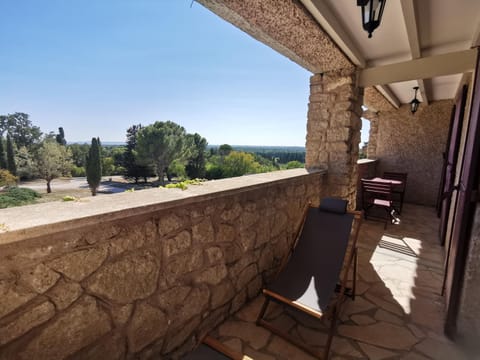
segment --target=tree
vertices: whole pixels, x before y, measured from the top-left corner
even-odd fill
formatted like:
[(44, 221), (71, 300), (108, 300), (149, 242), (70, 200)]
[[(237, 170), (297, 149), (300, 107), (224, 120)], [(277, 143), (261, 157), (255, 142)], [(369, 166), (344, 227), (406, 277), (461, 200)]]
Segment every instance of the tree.
[(0, 169), (7, 169), (7, 165), (4, 148), (3, 145), (3, 139), (0, 135)]
[(205, 178), (205, 167), (206, 163), (205, 154), (207, 143), (206, 139), (202, 137), (197, 133), (193, 134), (187, 134), (187, 164), (185, 168), (187, 174), (191, 179), (196, 178)]
[(140, 157), (154, 165), (156, 173), (161, 184), (164, 185), (164, 175), (166, 170), (173, 160), (181, 155), (183, 145), (186, 134), (185, 130), (182, 126), (170, 121), (165, 122), (156, 122), (139, 130), (137, 137), (137, 148)]
[(47, 184), (47, 193), (51, 193), (51, 181), (69, 172), (72, 165), (71, 158), (71, 154), (68, 149), (54, 141), (45, 140), (38, 149), (36, 153), (35, 161), (36, 173), (40, 178), (45, 180)]
[(239, 176), (247, 174), (256, 173), (259, 171), (260, 165), (254, 160), (254, 156), (250, 153), (233, 151), (224, 158), (224, 162), (222, 168), (224, 177), (232, 177)]
[(15, 159), (17, 171), (17, 177), (22, 180), (34, 178), (36, 176), (35, 153), (30, 152), (24, 145), (16, 151), (15, 155)]
[(59, 127), (58, 130), (59, 130), (59, 134), (56, 135), (56, 141), (61, 145), (65, 146), (67, 143), (66, 141), (63, 127)]
[(154, 175), (154, 174), (150, 166), (141, 162), (138, 158), (138, 154), (136, 150), (137, 144), (137, 136), (138, 132), (142, 129), (142, 124), (132, 125), (127, 131), (127, 143), (126, 150), (124, 154), (124, 159), (123, 165), (125, 169), (124, 177), (127, 179), (134, 179), (135, 183), (138, 183), (139, 178), (144, 178), (145, 183), (147, 181), (147, 177)]
[(86, 160), (86, 171), (87, 181), (92, 194), (92, 196), (96, 196), (98, 187), (99, 187), (101, 180), (102, 172), (101, 159), (100, 142), (99, 138), (92, 138), (91, 145)]
[(227, 144), (223, 144), (219, 146), (218, 151), (219, 155), (224, 156), (226, 156), (230, 154), (233, 150), (232, 146), (231, 146)]
[(16, 175), (16, 170), (15, 157), (14, 155), (15, 153), (12, 138), (11, 140), (10, 134), (7, 134), (7, 169), (11, 174)]
[(33, 125), (29, 118), (28, 114), (16, 112), (17, 113), (0, 116), (0, 136), (2, 136), (6, 133), (10, 135), (17, 147), (26, 146), (29, 150), (32, 145), (39, 142), (41, 138), (42, 133), (39, 127)]
[(75, 166), (80, 167), (85, 167), (86, 163), (86, 157), (90, 148), (88, 144), (69, 144), (68, 147), (72, 153), (72, 159)]

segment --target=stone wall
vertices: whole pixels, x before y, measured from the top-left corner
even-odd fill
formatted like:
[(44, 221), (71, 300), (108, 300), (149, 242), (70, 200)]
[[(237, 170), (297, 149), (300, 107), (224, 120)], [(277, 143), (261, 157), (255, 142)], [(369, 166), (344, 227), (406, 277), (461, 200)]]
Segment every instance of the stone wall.
[(412, 116), (409, 105), (402, 105), (399, 110), (382, 112), (378, 113), (378, 123), (375, 154), (371, 154), (370, 148), (369, 155), (380, 160), (377, 167), (379, 176), (385, 171), (408, 172), (408, 179), (404, 201), (424, 205), (434, 206), (436, 203), (443, 161), (442, 154), (445, 150), (451, 114), (453, 104), (450, 100), (431, 102), (428, 106), (420, 105), (419, 109), (416, 114)]
[(310, 89), (310, 99), (308, 113), (306, 151), (306, 165), (307, 169), (323, 168), (328, 170), (326, 185), (326, 190), (330, 195), (348, 199), (352, 209), (355, 209), (357, 178), (357, 164), (360, 139), (361, 120), (363, 95), (362, 89), (355, 86), (355, 72), (350, 70), (343, 70), (311, 76)]
[(362, 195), (361, 183), (361, 179), (368, 179), (376, 176), (377, 169), (376, 171), (377, 162), (376, 160), (368, 159), (362, 159), (357, 162), (358, 175), (357, 184), (356, 206), (357, 210), (361, 210), (363, 208)]
[[(264, 174), (210, 182), (183, 192), (177, 189), (156, 189), (107, 196), (70, 204), (43, 204), (24, 207), (21, 212), (25, 218), (44, 213), (44, 219), (31, 219), (31, 228), (21, 228), (15, 220), (18, 209), (2, 210), (3, 229), (10, 230), (0, 235), (0, 359), (114, 359), (162, 357), (173, 358), (192, 348), (196, 340), (239, 309), (244, 303), (258, 294), (265, 280), (270, 279), (287, 253), (307, 201), (318, 204), (322, 190), (323, 175), (319, 172), (308, 174), (305, 170), (295, 169), (268, 175)], [(144, 198), (151, 203), (145, 206), (127, 205), (141, 203)], [(47, 215), (63, 221), (48, 223)], [(124, 209), (107, 212), (118, 206)]]

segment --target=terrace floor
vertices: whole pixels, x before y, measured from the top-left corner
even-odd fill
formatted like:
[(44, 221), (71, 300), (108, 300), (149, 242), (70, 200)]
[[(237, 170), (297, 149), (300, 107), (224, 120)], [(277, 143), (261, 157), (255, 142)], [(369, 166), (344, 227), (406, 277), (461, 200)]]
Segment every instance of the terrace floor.
[[(439, 223), (433, 208), (405, 204), (400, 225), (389, 225), (385, 231), (382, 223), (367, 220), (363, 222), (359, 240), (359, 258), (357, 294), (355, 301), (348, 299), (343, 307), (331, 350), (331, 359), (441, 359), (467, 359), (472, 357), (464, 354), (460, 348), (443, 335), (444, 302), (441, 293), (443, 277), (443, 248), (438, 245), (437, 237)], [(254, 359), (265, 360), (308, 360), (314, 358), (265, 329), (254, 324), (264, 298), (260, 295), (210, 334), (229, 347)], [(267, 319), (302, 341), (321, 350), (327, 335), (318, 330), (325, 326), (318, 320), (272, 303), (269, 307)]]

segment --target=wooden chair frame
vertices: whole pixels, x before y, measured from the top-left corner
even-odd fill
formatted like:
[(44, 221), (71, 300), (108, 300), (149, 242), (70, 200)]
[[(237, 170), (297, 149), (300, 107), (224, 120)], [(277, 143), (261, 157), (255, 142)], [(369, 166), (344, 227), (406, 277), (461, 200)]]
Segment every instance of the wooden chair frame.
[[(358, 258), (357, 241), (362, 218), (362, 212), (358, 211), (346, 212), (354, 215), (348, 248), (345, 255), (343, 263), (343, 275), (340, 276), (340, 281), (332, 295), (337, 292), (337, 295), (330, 304), (326, 312), (321, 312), (282, 296), (267, 289), (263, 289), (265, 300), (256, 321), (257, 325), (263, 326), (275, 334), (294, 344), (308, 353), (321, 359), (328, 359), (333, 338), (335, 327), (341, 307), (347, 296), (351, 297), (353, 301), (355, 297)], [(325, 318), (330, 319), (327, 342), (324, 349), (323, 354), (319, 354), (317, 350), (299, 341), (280, 329), (279, 329), (263, 318), (271, 300), (291, 307), (319, 319)], [(280, 273), (287, 264), (297, 245), (306, 219), (307, 213), (310, 207), (307, 207), (303, 215), (303, 220), (298, 229), (295, 240), (278, 273)], [(349, 272), (353, 272), (352, 277), (352, 288), (347, 288)]]
[(383, 172), (383, 178), (385, 179), (402, 181), (402, 185), (392, 185), (392, 194), (398, 197), (398, 201), (396, 198), (392, 198), (394, 205), (398, 204), (397, 210), (400, 215), (403, 208), (404, 198), (406, 187), (408, 173), (398, 172)]
[[(385, 220), (384, 228), (386, 229), (388, 222), (393, 219), (393, 211), (395, 211), (392, 198), (392, 192), (393, 184), (389, 182), (378, 182), (373, 180), (361, 179), (362, 197), (362, 201), (365, 219), (373, 218)], [(380, 208), (386, 211), (386, 216), (384, 217), (369, 214), (369, 211), (374, 208)]]

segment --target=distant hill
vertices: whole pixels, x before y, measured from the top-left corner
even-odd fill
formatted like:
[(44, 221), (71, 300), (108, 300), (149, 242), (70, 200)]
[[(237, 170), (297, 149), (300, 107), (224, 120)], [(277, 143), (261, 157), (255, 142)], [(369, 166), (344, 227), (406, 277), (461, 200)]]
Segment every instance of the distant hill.
[[(117, 142), (113, 141), (109, 142), (110, 141), (105, 141), (105, 142), (100, 139), (102, 146), (124, 146), (127, 144), (124, 142)], [(90, 141), (71, 141), (73, 142), (68, 141), (67, 143), (68, 145), (75, 144), (89, 144), (92, 142)]]
[[(252, 152), (256, 153), (269, 152), (305, 152), (305, 147), (303, 146), (263, 146), (257, 145), (259, 146), (253, 145), (231, 145), (234, 150), (239, 151)], [(221, 145), (208, 145), (207, 148), (212, 148), (216, 149)]]

